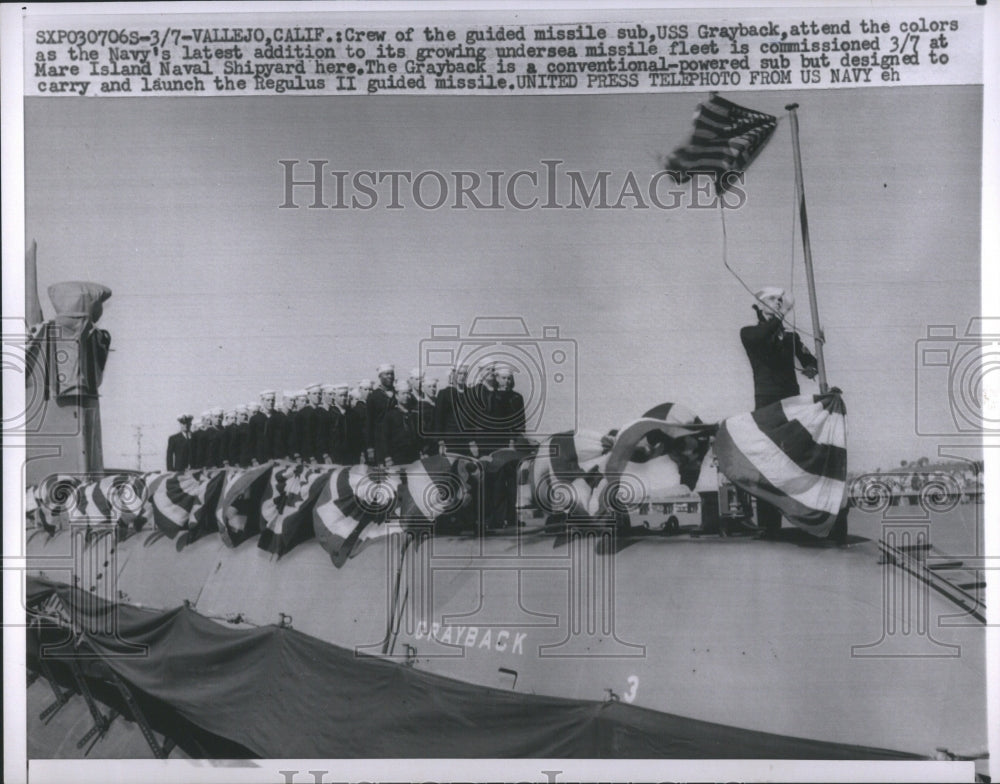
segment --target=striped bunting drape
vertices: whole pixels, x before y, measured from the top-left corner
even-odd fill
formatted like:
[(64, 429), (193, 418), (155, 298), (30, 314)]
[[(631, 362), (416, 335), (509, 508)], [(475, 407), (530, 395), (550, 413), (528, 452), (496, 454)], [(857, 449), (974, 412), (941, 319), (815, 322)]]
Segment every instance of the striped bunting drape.
[(339, 568), (373, 541), (407, 530), (414, 525), (429, 524), (445, 516), (478, 515), (475, 461), (465, 457), (433, 455), (404, 466), (398, 466), (388, 470), (373, 470), (363, 465), (339, 469), (326, 481), (313, 510), (314, 534)]
[(678, 148), (667, 158), (664, 167), (678, 183), (686, 182), (695, 173), (708, 173), (714, 177), (716, 191), (719, 195), (737, 182), (738, 178), (727, 173), (741, 173), (746, 170), (766, 144), (776, 128), (777, 118), (771, 115), (746, 108), (713, 94), (709, 100), (700, 104), (694, 118), (694, 130), (688, 144)]
[(269, 474), (273, 465), (270, 461), (262, 465), (246, 468), (226, 468), (215, 517), (220, 535), (224, 543), (230, 547), (235, 547), (250, 537), (260, 533), (262, 520), (262, 496), (269, 480)]
[(827, 535), (847, 500), (846, 486), (847, 464), (845, 407), (840, 394), (831, 393), (824, 395), (804, 395), (788, 398), (750, 413), (735, 416), (721, 422), (715, 444), (720, 471), (737, 486), (774, 505), (795, 525), (819, 537)]

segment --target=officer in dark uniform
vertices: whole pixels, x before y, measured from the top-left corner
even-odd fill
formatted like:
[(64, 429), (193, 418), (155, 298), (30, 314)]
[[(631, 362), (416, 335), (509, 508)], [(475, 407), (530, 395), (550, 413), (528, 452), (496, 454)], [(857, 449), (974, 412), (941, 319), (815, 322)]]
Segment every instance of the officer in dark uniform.
[[(786, 330), (784, 320), (794, 305), (793, 298), (778, 287), (766, 287), (754, 293), (757, 300), (753, 307), (757, 315), (757, 324), (741, 328), (740, 337), (751, 365), (754, 380), (755, 410), (800, 394), (795, 365), (796, 358), (800, 362), (802, 374), (811, 379), (815, 377), (818, 371), (816, 358), (805, 348), (798, 333)], [(780, 511), (768, 502), (758, 499), (757, 504), (758, 525), (763, 529), (765, 537), (774, 537), (780, 529), (782, 522)]]
[(371, 392), (366, 401), (367, 422), (366, 427), (366, 442), (368, 462), (378, 465), (384, 461), (386, 454), (379, 451), (386, 442), (381, 433), (382, 423), (388, 411), (396, 406), (396, 399), (394, 365), (384, 364), (378, 367), (379, 386)]
[(188, 414), (182, 414), (176, 418), (181, 425), (181, 431), (172, 435), (168, 439), (166, 458), (166, 471), (183, 471), (191, 467), (192, 439), (191, 429), (192, 415)]
[(410, 408), (411, 388), (405, 380), (395, 384), (396, 404), (385, 413), (379, 432), (379, 445), (375, 453), (384, 455), (384, 463), (388, 466), (409, 464), (419, 459), (421, 455), (421, 439), (417, 430), (417, 414)]

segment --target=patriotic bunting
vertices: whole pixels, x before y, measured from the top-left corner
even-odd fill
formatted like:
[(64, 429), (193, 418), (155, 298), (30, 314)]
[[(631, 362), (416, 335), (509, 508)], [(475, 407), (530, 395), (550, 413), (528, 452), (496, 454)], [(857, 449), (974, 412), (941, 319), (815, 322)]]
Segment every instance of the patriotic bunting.
[(755, 411), (726, 419), (720, 425), (715, 447), (720, 471), (736, 485), (777, 507), (791, 523), (819, 537), (827, 536), (847, 500), (846, 410), (840, 394), (831, 393), (824, 395), (804, 395), (788, 398)]

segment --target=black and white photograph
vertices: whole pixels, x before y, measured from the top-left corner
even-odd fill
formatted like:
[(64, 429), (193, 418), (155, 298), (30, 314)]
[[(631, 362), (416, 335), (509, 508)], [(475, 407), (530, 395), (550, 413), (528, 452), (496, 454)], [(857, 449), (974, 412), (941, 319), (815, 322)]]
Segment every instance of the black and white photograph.
[(32, 5), (4, 8), (4, 744), (7, 781), (262, 781), (992, 780), (996, 733), (996, 502), (987, 498), (1000, 441), (1000, 303), (996, 302), (996, 73), (997, 9), (966, 2), (919, 5), (513, 7), (409, 3)]

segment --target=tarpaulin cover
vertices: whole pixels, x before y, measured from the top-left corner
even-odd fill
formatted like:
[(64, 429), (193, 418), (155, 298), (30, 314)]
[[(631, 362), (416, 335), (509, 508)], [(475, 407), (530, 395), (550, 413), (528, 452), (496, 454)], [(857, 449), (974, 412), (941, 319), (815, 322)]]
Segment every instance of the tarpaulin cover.
[[(435, 757), (483, 758), (550, 757), (865, 759), (919, 759), (912, 754), (762, 733), (647, 710), (619, 702), (596, 702), (517, 693), (468, 684), (374, 657), (362, 657), (292, 629), (272, 626), (251, 629), (223, 626), (185, 607), (159, 613), (121, 604), (111, 606), (68, 586), (29, 577), (27, 592), (33, 602), (58, 599), (84, 629), (115, 628), (107, 623), (108, 613), (117, 612), (117, 634), (84, 632), (83, 644), (135, 689), (165, 703), (198, 727), (234, 741), (264, 758)], [(149, 646), (145, 655), (135, 656), (135, 645)]]

